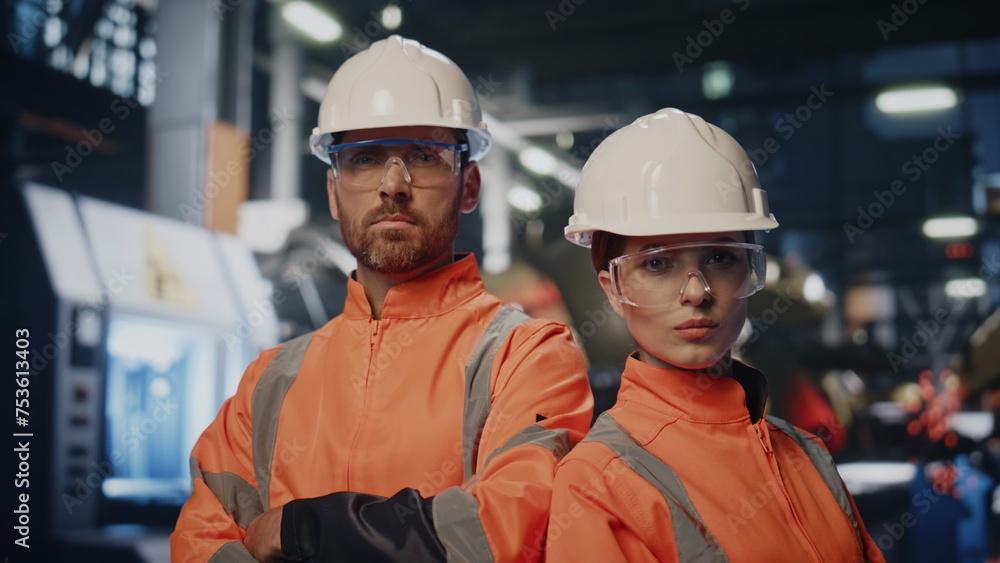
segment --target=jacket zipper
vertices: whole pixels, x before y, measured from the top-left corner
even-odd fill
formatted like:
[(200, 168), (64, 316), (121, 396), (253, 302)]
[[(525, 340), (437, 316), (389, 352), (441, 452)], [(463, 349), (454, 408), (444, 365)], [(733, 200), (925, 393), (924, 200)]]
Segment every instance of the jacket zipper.
[(796, 525), (801, 538), (805, 540), (805, 545), (808, 546), (810, 556), (816, 561), (822, 561), (817, 557), (818, 549), (806, 532), (802, 522), (789, 495), (777, 464), (776, 458), (773, 452), (773, 448), (770, 442), (770, 437), (765, 438), (764, 433), (761, 429), (761, 425), (765, 424), (764, 419), (753, 425), (755, 433), (765, 453), (764, 454), (771, 472), (771, 476), (775, 481), (779, 490), (780, 490), (788, 513)]
[[(758, 422), (757, 424), (753, 424), (754, 431), (764, 450), (768, 455), (769, 463), (771, 460), (770, 454), (773, 454), (773, 450), (768, 440), (765, 439), (760, 429), (760, 423)], [(772, 466), (772, 471), (776, 470), (776, 468)]]
[(356, 459), (354, 454), (362, 432), (367, 420), (369, 389), (371, 370), (374, 363), (374, 351), (378, 337), (379, 327), (380, 321), (373, 317), (369, 319), (370, 331), (370, 356), (367, 364), (365, 368), (364, 381), (361, 391), (362, 395), (360, 416), (358, 418), (355, 434), (348, 451), (347, 475), (346, 480), (349, 490), (353, 489), (352, 476), (352, 465), (351, 460)]

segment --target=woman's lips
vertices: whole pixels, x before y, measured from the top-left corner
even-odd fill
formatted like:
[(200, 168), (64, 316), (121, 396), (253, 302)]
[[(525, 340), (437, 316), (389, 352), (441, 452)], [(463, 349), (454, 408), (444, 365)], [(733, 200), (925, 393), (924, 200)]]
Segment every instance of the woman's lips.
[(699, 340), (707, 337), (717, 330), (719, 324), (709, 319), (694, 319), (685, 322), (675, 327), (675, 331), (683, 338), (690, 340)]

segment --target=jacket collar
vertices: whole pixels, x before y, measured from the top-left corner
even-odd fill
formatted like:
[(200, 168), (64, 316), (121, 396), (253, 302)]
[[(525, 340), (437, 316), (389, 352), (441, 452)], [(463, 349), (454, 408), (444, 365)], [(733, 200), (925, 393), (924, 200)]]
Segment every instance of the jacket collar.
[[(456, 254), (454, 262), (436, 269), (408, 282), (392, 287), (388, 292), (381, 313), (381, 319), (396, 318), (422, 318), (440, 315), (452, 310), (484, 291), (475, 256), (471, 254)], [(371, 319), (372, 312), (361, 283), (355, 280), (353, 272), (348, 280), (347, 293), (343, 315), (351, 319)]]
[(747, 419), (755, 423), (763, 416), (768, 393), (767, 379), (762, 372), (738, 361), (733, 360), (733, 378), (714, 376), (703, 373), (653, 366), (640, 361), (633, 354), (627, 360), (618, 397), (620, 402), (625, 401), (642, 404), (654, 410), (682, 420), (705, 423), (717, 423), (736, 422)]

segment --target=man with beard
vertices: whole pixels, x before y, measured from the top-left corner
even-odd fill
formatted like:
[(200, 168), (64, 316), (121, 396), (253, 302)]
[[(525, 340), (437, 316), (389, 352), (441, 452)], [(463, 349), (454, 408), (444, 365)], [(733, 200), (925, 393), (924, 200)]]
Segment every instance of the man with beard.
[(311, 143), (317, 156), (332, 165), (326, 176), (330, 210), (359, 265), (349, 281), (344, 312), (316, 331), (264, 352), (249, 366), (236, 392), (198, 441), (191, 455), (193, 494), (181, 512), (171, 543), (173, 561), (492, 560), (539, 560), (544, 542), (554, 466), (589, 429), (593, 403), (581, 356), (564, 324), (529, 318), (484, 290), (474, 256), (452, 254), (460, 214), (475, 210), (481, 189), (478, 162), (491, 143), (471, 84), (454, 62), (414, 41), (391, 36), (345, 62), (330, 81)]

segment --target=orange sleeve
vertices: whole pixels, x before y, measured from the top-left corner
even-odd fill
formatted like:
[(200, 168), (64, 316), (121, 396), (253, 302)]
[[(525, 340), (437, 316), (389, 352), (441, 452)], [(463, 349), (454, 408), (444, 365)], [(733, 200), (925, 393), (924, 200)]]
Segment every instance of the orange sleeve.
[[(273, 349), (265, 352), (247, 368), (235, 394), (224, 403), (215, 419), (198, 439), (191, 453), (193, 492), (181, 511), (174, 531), (170, 537), (171, 561), (175, 563), (186, 562), (206, 562), (222, 548), (237, 561), (255, 561), (242, 546), (246, 523), (241, 527), (237, 522), (256, 517), (261, 511), (261, 504), (256, 489), (251, 440), (251, 397), (257, 381), (277, 349)], [(212, 488), (206, 482), (206, 478), (212, 481)]]
[[(855, 518), (858, 524), (858, 528), (861, 535), (863, 554), (865, 563), (885, 563), (884, 557), (876, 543), (871, 537), (867, 531), (853, 498), (845, 484), (841, 480), (841, 484), (846, 492)], [(822, 448), (826, 450), (826, 446), (823, 440), (816, 436), (800, 428), (796, 427), (802, 433)]]
[(672, 526), (667, 509), (655, 510), (653, 505), (662, 497), (657, 491), (637, 477), (623, 462), (614, 457), (600, 469), (589, 461), (581, 459), (569, 459), (559, 466), (555, 476), (547, 535), (546, 560), (555, 562), (572, 561), (632, 562), (676, 562), (676, 551), (670, 548)]
[(593, 415), (593, 399), (582, 356), (566, 326), (549, 321), (531, 321), (516, 329), (494, 356), (492, 405), (480, 440), (476, 474), (464, 488), (478, 501), (477, 514), (495, 561), (539, 561), (544, 547), (553, 478), (556, 464), (588, 431)]

